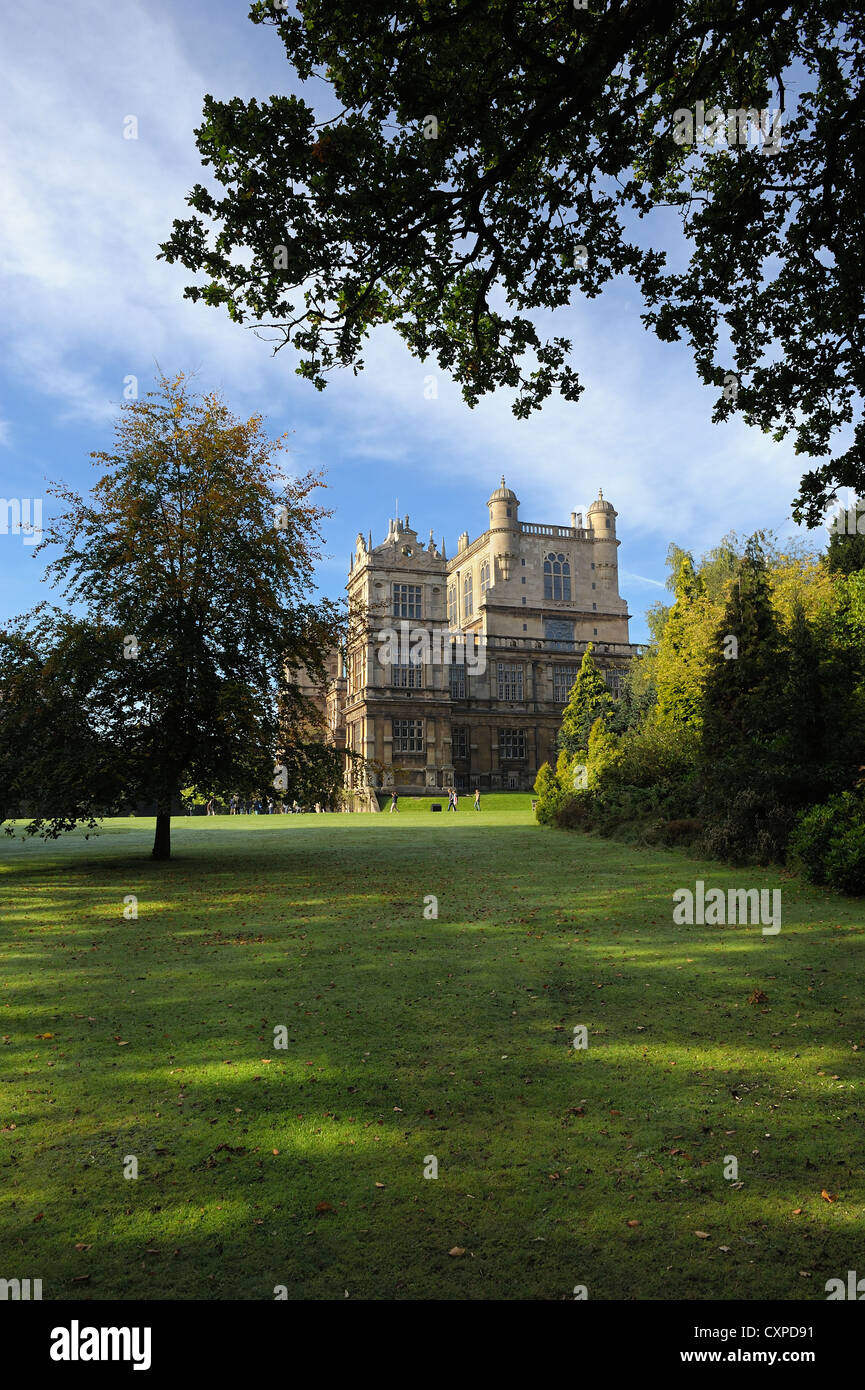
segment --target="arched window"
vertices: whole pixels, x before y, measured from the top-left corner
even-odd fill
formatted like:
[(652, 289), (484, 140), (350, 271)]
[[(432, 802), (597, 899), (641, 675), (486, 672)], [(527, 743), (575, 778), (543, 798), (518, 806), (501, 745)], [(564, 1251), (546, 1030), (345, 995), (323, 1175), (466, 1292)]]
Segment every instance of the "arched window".
[(480, 572), (480, 591), (482, 595), (490, 588), (490, 562), (487, 560), (481, 563)]
[(544, 599), (556, 599), (571, 600), (571, 581), (569, 561), (563, 553), (551, 553), (546, 556), (544, 563)]
[(473, 577), (470, 571), (465, 577), (463, 591), (463, 615), (464, 619), (473, 615)]
[(449, 627), (452, 629), (456, 628), (458, 620), (457, 607), (457, 588), (456, 584), (451, 584), (448, 589), (448, 617)]

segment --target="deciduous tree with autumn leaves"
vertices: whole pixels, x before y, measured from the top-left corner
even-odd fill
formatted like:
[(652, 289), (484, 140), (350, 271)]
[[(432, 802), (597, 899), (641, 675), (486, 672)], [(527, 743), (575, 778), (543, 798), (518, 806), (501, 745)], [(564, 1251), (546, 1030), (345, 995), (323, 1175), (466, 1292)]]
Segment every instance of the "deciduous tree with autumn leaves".
[(337, 756), (316, 737), (316, 712), (296, 683), (299, 668), (324, 681), (326, 653), (340, 640), (342, 617), (336, 605), (313, 595), (313, 573), (325, 511), (314, 498), (323, 481), (318, 475), (291, 476), (283, 466), (284, 438), (270, 439), (260, 416), (238, 420), (217, 393), (198, 394), (182, 376), (159, 379), (155, 390), (121, 408), (114, 450), (92, 455), (101, 475), (86, 497), (59, 483), (51, 489), (64, 508), (48, 525), (40, 548), (49, 548), (48, 578), (68, 607), (41, 606), (0, 631), (0, 819), (29, 816), (28, 831), (49, 836), (147, 802), (156, 804), (155, 859), (170, 858), (170, 823), (181, 788), (190, 784), (222, 789), (251, 788), (291, 795), (294, 773)]

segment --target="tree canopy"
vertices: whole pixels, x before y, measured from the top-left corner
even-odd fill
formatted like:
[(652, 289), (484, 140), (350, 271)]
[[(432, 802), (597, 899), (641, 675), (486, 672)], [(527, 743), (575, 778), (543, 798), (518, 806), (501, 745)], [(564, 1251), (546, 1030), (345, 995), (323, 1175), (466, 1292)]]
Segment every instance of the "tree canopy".
[[(524, 418), (554, 391), (575, 402), (583, 389), (567, 338), (542, 336), (536, 318), (581, 296), (596, 297), (616, 275), (632, 275), (645, 300), (644, 323), (664, 341), (686, 340), (702, 381), (719, 389), (713, 419), (736, 413), (813, 461), (793, 505), (795, 518), (816, 525), (839, 484), (858, 489), (865, 479), (865, 356), (863, 207), (865, 12), (850, 0), (599, 0), (528, 3), (524, 0), (303, 0), (294, 14), (283, 0), (253, 4), (251, 20), (276, 27), (294, 74), (324, 96), (317, 106), (298, 94), (275, 95), (268, 101), (207, 98), (195, 140), (213, 185), (196, 184), (188, 196), (192, 216), (177, 219), (160, 253), (201, 277), (184, 291), (297, 353), (299, 372), (322, 389), (333, 366), (361, 367), (364, 342), (374, 325), (390, 323), (414, 354), (452, 372), (469, 406), (499, 387), (514, 389), (514, 414)], [(669, 209), (679, 219), (687, 253), (680, 268), (669, 268), (659, 242), (670, 226)]]

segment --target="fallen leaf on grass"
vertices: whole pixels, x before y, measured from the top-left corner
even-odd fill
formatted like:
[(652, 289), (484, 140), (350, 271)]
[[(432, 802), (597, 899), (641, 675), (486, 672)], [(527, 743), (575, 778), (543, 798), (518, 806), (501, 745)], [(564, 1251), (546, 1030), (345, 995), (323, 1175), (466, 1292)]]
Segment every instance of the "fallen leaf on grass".
[(461, 1256), (465, 1254), (465, 1248), (461, 1247), (455, 1246), (448, 1252), (450, 1256)]
[(92, 1248), (92, 1244), (87, 1244), (78, 1242), (74, 1245), (75, 1250), (81, 1252), (89, 1250)]
[(322, 1215), (333, 1210), (332, 1205), (326, 1201), (320, 1201), (316, 1207), (316, 1214)]
[(698, 1238), (702, 1239), (706, 1239), (710, 1238), (709, 1233), (695, 1229), (694, 1233)]
[(826, 1201), (830, 1203), (837, 1201), (837, 1194), (831, 1194), (825, 1188), (821, 1192), (821, 1197)]
[(636, 1227), (640, 1226), (641, 1222), (636, 1219), (629, 1219), (626, 1224), (630, 1227)]
[(377, 1188), (381, 1189), (385, 1187), (385, 1184), (381, 1182), (376, 1182), (375, 1184), (376, 1188)]

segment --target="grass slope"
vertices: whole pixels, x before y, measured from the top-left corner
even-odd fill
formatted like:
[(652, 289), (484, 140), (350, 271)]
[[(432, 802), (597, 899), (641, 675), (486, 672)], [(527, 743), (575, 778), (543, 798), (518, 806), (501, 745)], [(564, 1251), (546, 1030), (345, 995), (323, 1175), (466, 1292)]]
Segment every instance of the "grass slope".
[[(861, 999), (863, 907), (761, 870), (725, 870), (670, 851), (649, 851), (534, 826), (527, 795), (486, 797), (479, 816), (465, 797), (456, 816), (401, 799), (400, 814), (176, 820), (172, 863), (151, 863), (151, 822), (112, 820), (97, 839), (0, 844), (0, 1277), (43, 1278), (44, 1298), (272, 1299), (279, 1284), (291, 1299), (570, 1299), (577, 1284), (593, 1299), (825, 1298), (824, 1281), (863, 1266), (863, 1170), (859, 1082), (865, 1041)], [(673, 926), (671, 894), (699, 877), (710, 886), (783, 886), (783, 930)], [(723, 1176), (726, 1155), (738, 1158), (740, 1187)], [(570, 1048), (577, 1024), (588, 1027), (589, 1049)], [(122, 917), (127, 894), (138, 896), (138, 920)], [(438, 920), (422, 916), (427, 894), (438, 896)], [(138, 1159), (138, 1180), (123, 1179), (127, 1155)], [(423, 1178), (428, 1155), (438, 1158), (438, 1180)], [(274, 1048), (276, 1026), (288, 1027), (288, 1049)], [(761, 1007), (747, 1003), (755, 988), (769, 997)]]

